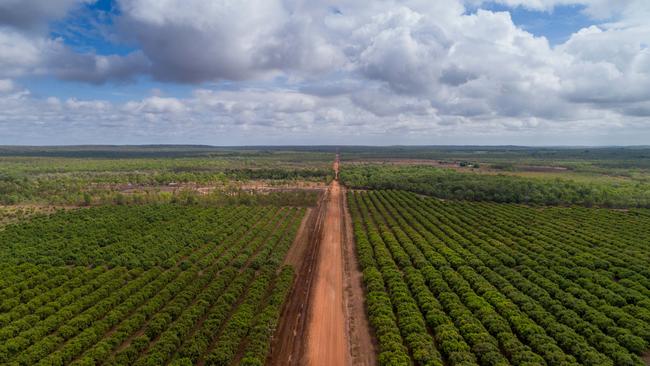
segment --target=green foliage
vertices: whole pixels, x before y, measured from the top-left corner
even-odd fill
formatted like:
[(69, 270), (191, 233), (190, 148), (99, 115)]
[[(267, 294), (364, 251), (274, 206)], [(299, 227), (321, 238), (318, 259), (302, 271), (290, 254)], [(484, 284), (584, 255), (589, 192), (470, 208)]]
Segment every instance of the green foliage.
[[(251, 180), (269, 181), (275, 184), (299, 181), (327, 182), (331, 175), (331, 155), (309, 152), (238, 150), (192, 147), (120, 147), (0, 148), (0, 204), (37, 203), (78, 205), (139, 203), (148, 202), (168, 202), (168, 195), (182, 191), (191, 191), (195, 186), (213, 187), (230, 192), (229, 188)], [(202, 195), (194, 194), (189, 199), (197, 199)]]
[[(293, 281), (293, 270), (280, 267), (304, 215), (304, 208), (244, 207), (211, 208), (196, 206), (155, 205), (151, 206), (121, 206), (83, 209), (38, 217), (29, 223), (9, 226), (2, 234), (8, 233), (3, 244), (0, 271), (0, 363), (16, 365), (144, 365), (214, 363), (229, 364), (239, 352), (250, 362), (264, 360), (279, 313)], [(123, 266), (116, 252), (130, 258), (129, 268)], [(8, 248), (9, 238), (21, 239), (14, 247)], [(71, 253), (88, 253), (83, 257), (75, 257)], [(60, 260), (69, 260), (69, 265), (58, 265)]]
[(471, 161), (489, 165), (493, 168), (504, 170), (516, 170), (524, 166), (554, 166), (566, 168), (578, 171), (617, 175), (639, 170), (646, 170), (650, 168), (650, 147), (646, 146), (585, 148), (577, 147), (536, 147), (514, 146), (393, 146), (387, 147), (353, 146), (339, 148), (343, 159), (352, 161), (365, 160), (412, 159), (450, 162)]
[(221, 225), (230, 215), (242, 211), (251, 211), (256, 209), (235, 207), (215, 208), (192, 206), (181, 206), (167, 205), (122, 206), (111, 206), (65, 211), (53, 215), (37, 217), (27, 222), (9, 226), (0, 233), (0, 261), (27, 261), (36, 263), (57, 264), (97, 265), (102, 264), (136, 267), (140, 266), (149, 267), (162, 264), (182, 249), (199, 247), (208, 243), (218, 243), (224, 235)]
[(650, 207), (650, 185), (643, 183), (622, 182), (617, 184), (606, 182), (579, 182), (567, 179), (526, 178), (513, 176), (471, 173), (424, 166), (344, 165), (340, 175), (342, 182), (352, 188), (375, 189), (401, 189), (445, 199), (476, 201), (488, 201), (506, 203), (521, 203), (543, 205), (574, 205), (616, 207)]
[[(650, 307), (650, 259), (647, 255), (647, 241), (650, 237), (650, 217), (644, 209), (626, 212), (602, 209), (568, 208), (535, 209), (517, 205), (441, 201), (400, 191), (351, 192), (349, 199), (359, 259), (363, 269), (370, 321), (378, 338), (381, 364), (392, 364), (509, 365), (644, 365), (638, 355), (646, 350), (650, 341), (650, 321), (647, 311)], [(435, 350), (426, 345), (428, 333), (433, 335)], [(400, 347), (405, 353), (393, 358)]]

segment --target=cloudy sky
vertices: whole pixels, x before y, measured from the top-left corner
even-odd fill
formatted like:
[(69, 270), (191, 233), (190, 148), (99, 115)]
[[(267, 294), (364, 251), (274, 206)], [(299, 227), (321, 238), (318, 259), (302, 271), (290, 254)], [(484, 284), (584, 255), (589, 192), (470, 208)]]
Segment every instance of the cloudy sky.
[(0, 0), (0, 144), (191, 143), (222, 145), (253, 144), (491, 144), (546, 145), (650, 145), (650, 0), (370, 0), (96, 0)]

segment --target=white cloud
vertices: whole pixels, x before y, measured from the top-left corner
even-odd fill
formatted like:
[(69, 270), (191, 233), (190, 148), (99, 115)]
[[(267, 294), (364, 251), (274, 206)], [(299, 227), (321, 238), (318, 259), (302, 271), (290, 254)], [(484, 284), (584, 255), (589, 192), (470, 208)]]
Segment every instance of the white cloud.
[(29, 75), (53, 75), (61, 79), (100, 84), (110, 80), (117, 81), (129, 80), (136, 75), (148, 72), (149, 62), (141, 52), (137, 51), (124, 56), (112, 55), (106, 56), (89, 53), (78, 53), (65, 46), (61, 39), (49, 39), (39, 35), (27, 34), (13, 30), (0, 28), (0, 77), (15, 77)]
[(43, 53), (43, 66), (48, 74), (52, 74), (60, 79), (65, 80), (80, 81), (95, 84), (102, 84), (108, 81), (130, 81), (137, 75), (146, 73), (149, 69), (150, 65), (148, 59), (139, 51), (135, 51), (129, 54), (123, 56), (119, 55), (112, 55), (106, 56), (89, 53), (81, 54), (75, 52), (64, 46), (60, 42), (56, 42), (53, 47), (47, 50)]
[(136, 114), (141, 112), (146, 113), (153, 113), (157, 114), (170, 113), (179, 113), (185, 111), (185, 105), (179, 100), (175, 98), (168, 98), (156, 96), (153, 96), (138, 102), (129, 102), (125, 104), (124, 109), (127, 112)]
[[(647, 0), (499, 0), (501, 4), (551, 12), (558, 5), (579, 4), (595, 24), (575, 33), (563, 44), (553, 46), (543, 37), (536, 37), (513, 23), (509, 13), (480, 10), (468, 14), (464, 5), (480, 5), (483, 1), (462, 1), (388, 0), (369, 2), (346, 0), (339, 1), (269, 0), (230, 1), (170, 0), (119, 0), (120, 14), (114, 19), (118, 36), (141, 49), (127, 55), (100, 55), (74, 52), (60, 39), (52, 39), (36, 25), (66, 14), (61, 11), (45, 16), (39, 7), (30, 20), (1, 21), (0, 32), (0, 78), (16, 79), (24, 75), (53, 75), (61, 79), (100, 84), (109, 81), (130, 81), (138, 75), (148, 75), (161, 82), (201, 84), (190, 98), (173, 98), (160, 91), (149, 97), (118, 104), (100, 101), (41, 99), (18, 93), (12, 83), (3, 96), (7, 110), (0, 111), (0, 121), (20, 123), (19, 110), (30, 120), (53, 126), (90, 123), (143, 135), (142, 126), (157, 126), (159, 133), (205, 139), (209, 134), (236, 133), (243, 137), (258, 132), (260, 137), (303, 136), (317, 130), (317, 136), (400, 136), (413, 139), (467, 133), (476, 135), (554, 133), (559, 136), (563, 130), (579, 135), (580, 129), (605, 131), (623, 126), (641, 130), (650, 113), (650, 4)], [(209, 88), (224, 80), (230, 81), (228, 90), (215, 91)], [(61, 0), (60, 9), (70, 9), (80, 2)]]
[(14, 77), (28, 75), (53, 75), (61, 79), (100, 84), (110, 80), (129, 80), (135, 75), (147, 72), (149, 65), (147, 58), (140, 52), (134, 52), (124, 56), (118, 55), (97, 55), (93, 53), (78, 53), (66, 46), (62, 38), (49, 38), (47, 26), (49, 22), (65, 17), (70, 10), (83, 4), (95, 2), (92, 0), (51, 0), (46, 1), (34, 0), (0, 0), (0, 77)]
[[(591, 103), (596, 106), (607, 107), (613, 103), (636, 103), (650, 101), (650, 50), (646, 44), (650, 33), (650, 24), (640, 26), (624, 27), (612, 25), (603, 29), (593, 26), (582, 30), (573, 35), (565, 44), (558, 46), (558, 51), (572, 58), (568, 68), (558, 70), (558, 74), (562, 77), (562, 93), (571, 101), (583, 103)], [(636, 107), (636, 115), (641, 110)]]
[(9, 77), (22, 75), (28, 73), (34, 72), (36, 67), (38, 67), (41, 61), (41, 49), (46, 46), (47, 42), (41, 39), (33, 39), (29, 36), (17, 31), (10, 29), (4, 29), (0, 28), (0, 77)]
[(207, 2), (199, 0), (119, 0), (122, 16), (119, 21), (123, 32), (136, 41), (153, 64), (152, 73), (158, 80), (187, 82), (191, 83), (224, 79), (237, 80), (268, 76), (275, 71), (306, 73), (325, 71), (343, 62), (343, 56), (338, 49), (329, 44), (310, 15), (301, 12), (298, 6), (289, 4), (279, 0), (255, 0), (236, 2), (224, 0)]
[(14, 84), (12, 80), (10, 79), (0, 79), (0, 94), (8, 93), (14, 90)]
[(452, 45), (434, 30), (427, 32), (421, 30), (429, 24), (421, 24), (422, 16), (406, 8), (400, 8), (396, 11), (392, 11), (384, 16), (375, 18), (375, 22), (372, 26), (378, 28), (372, 34), (369, 44), (361, 53), (358, 58), (358, 67), (367, 78), (386, 81), (395, 90), (401, 93), (424, 93), (432, 89), (440, 75), (440, 61), (445, 59), (448, 49)]
[[(71, 98), (63, 101), (55, 97), (40, 99), (23, 90), (0, 94), (0, 144), (48, 144), (55, 135), (57, 143), (194, 143), (217, 144), (321, 143), (417, 143), (421, 144), (444, 143), (563, 143), (593, 143), (594, 136), (609, 136), (613, 144), (621, 133), (633, 134), (635, 141), (626, 136), (626, 141), (639, 143), (650, 133), (650, 129), (643, 116), (633, 116), (630, 111), (608, 110), (602, 111), (580, 107), (569, 120), (527, 116), (510, 117), (478, 113), (474, 116), (455, 115), (449, 111), (441, 111), (431, 106), (427, 100), (411, 96), (393, 96), (390, 90), (377, 83), (374, 88), (361, 94), (319, 97), (285, 89), (267, 90), (247, 89), (235, 91), (218, 91), (198, 88), (189, 98), (178, 98), (154, 96), (122, 103)], [(648, 109), (650, 105), (646, 104), (637, 107)]]
[(0, 0), (0, 26), (7, 26), (29, 31), (41, 31), (45, 30), (49, 21), (62, 18), (73, 8), (84, 3), (91, 3), (97, 0), (4, 0)]

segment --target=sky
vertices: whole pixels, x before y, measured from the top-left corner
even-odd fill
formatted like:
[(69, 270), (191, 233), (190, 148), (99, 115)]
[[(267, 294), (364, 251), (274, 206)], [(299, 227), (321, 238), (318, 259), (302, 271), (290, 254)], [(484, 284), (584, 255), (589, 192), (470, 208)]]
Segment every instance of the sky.
[(131, 144), (298, 145), (318, 144), (411, 145), (648, 145), (650, 141), (650, 0), (370, 0), (0, 0), (0, 145)]

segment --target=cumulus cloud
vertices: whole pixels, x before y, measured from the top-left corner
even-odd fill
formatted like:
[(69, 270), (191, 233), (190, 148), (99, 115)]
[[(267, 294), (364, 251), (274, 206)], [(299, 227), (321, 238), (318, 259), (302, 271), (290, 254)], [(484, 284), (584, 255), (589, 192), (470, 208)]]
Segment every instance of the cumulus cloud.
[(0, 28), (0, 77), (9, 77), (34, 72), (41, 62), (41, 49), (49, 43), (43, 39), (35, 39), (14, 30)]
[(53, 75), (61, 79), (100, 84), (110, 81), (124, 81), (132, 79), (136, 75), (143, 74), (148, 71), (150, 63), (141, 51), (135, 51), (126, 55), (99, 55), (92, 53), (77, 53), (65, 45), (61, 39), (51, 39), (23, 34), (10, 30), (0, 31), (0, 77), (14, 77), (28, 75)]
[(650, 50), (645, 42), (650, 34), (650, 24), (644, 26), (632, 27), (624, 27), (614, 26), (604, 29), (594, 26), (582, 30), (574, 35), (564, 44), (558, 47), (558, 51), (562, 52), (572, 58), (570, 66), (563, 70), (559, 70), (564, 88), (561, 92), (571, 101), (582, 103), (591, 103), (595, 105), (607, 106), (613, 103), (638, 103), (650, 100)]
[(48, 23), (63, 18), (75, 7), (94, 2), (94, 0), (54, 0), (50, 1), (28, 0), (0, 0), (0, 77), (14, 77), (26, 75), (53, 75), (61, 79), (100, 84), (110, 80), (119, 81), (129, 80), (136, 75), (146, 73), (150, 63), (141, 51), (136, 51), (126, 55), (97, 55), (93, 53), (79, 53), (66, 46), (62, 38), (50, 38), (48, 34)]
[(280, 0), (255, 0), (236, 2), (226, 0), (207, 2), (199, 0), (120, 0), (120, 25), (123, 32), (133, 38), (152, 62), (152, 75), (159, 80), (192, 83), (225, 79), (236, 80), (264, 77), (275, 71), (306, 73), (325, 71), (343, 62), (343, 56), (338, 49), (329, 44), (310, 16)]
[(169, 113), (180, 113), (186, 110), (184, 103), (175, 98), (168, 98), (156, 96), (153, 96), (137, 102), (133, 101), (129, 102), (124, 105), (124, 110), (130, 113), (145, 113), (149, 114), (152, 113), (156, 114)]
[(6, 93), (10, 92), (14, 90), (14, 84), (12, 80), (8, 79), (0, 79), (0, 94)]
[[(593, 20), (593, 25), (575, 32), (564, 44), (550, 45), (546, 38), (531, 34), (514, 23), (509, 13), (480, 10), (483, 0), (387, 0), (370, 2), (313, 0), (217, 0), (117, 0), (119, 12), (113, 15), (115, 38), (138, 49), (130, 54), (108, 55), (76, 51), (41, 30), (46, 23), (63, 15), (85, 1), (56, 0), (57, 11), (47, 12), (49, 2), (27, 1), (28, 14), (17, 9), (15, 0), (0, 1), (0, 8), (10, 10), (0, 16), (0, 78), (15, 79), (25, 75), (48, 75), (95, 84), (129, 81), (143, 74), (161, 82), (195, 84), (197, 89), (191, 97), (180, 99), (158, 95), (118, 104), (94, 104), (109, 117), (98, 119), (108, 125), (127, 123), (122, 127), (131, 130), (142, 124), (161, 124), (177, 135), (182, 127), (189, 131), (264, 131), (264, 137), (273, 133), (301, 135), (322, 127), (324, 136), (343, 130), (349, 136), (390, 134), (433, 136), (467, 130), (477, 134), (544, 131), (567, 130), (578, 131), (582, 128), (630, 125), (641, 126), (650, 113), (650, 2), (641, 0), (496, 0), (503, 5), (551, 12), (561, 5), (576, 5)], [(3, 98), (48, 112), (31, 117), (52, 120), (66, 112), (80, 119), (93, 108), (82, 100), (39, 99), (17, 93), (12, 81)], [(233, 90), (211, 90), (215, 83), (228, 81)], [(0, 118), (9, 119), (9, 112), (0, 112)]]
[(94, 2), (96, 0), (49, 0), (45, 1), (41, 0), (0, 0), (0, 26), (6, 26), (29, 31), (41, 31), (45, 29), (49, 21), (64, 17), (72, 8), (81, 4)]
[(113, 55), (104, 56), (90, 53), (84, 54), (75, 53), (67, 48), (58, 45), (50, 50), (45, 55), (44, 67), (52, 74), (61, 79), (66, 80), (80, 81), (95, 84), (102, 84), (108, 81), (130, 81), (137, 75), (146, 73), (150, 66), (149, 60), (139, 50), (123, 56)]
[(368, 45), (360, 54), (358, 60), (358, 65), (362, 73), (368, 78), (386, 81), (396, 92), (420, 94), (431, 90), (435, 85), (434, 81), (440, 77), (440, 61), (445, 59), (451, 44), (437, 27), (432, 27), (423, 21), (423, 16), (407, 8), (399, 8), (380, 17), (376, 17), (372, 27), (377, 28), (372, 35)]
[[(620, 111), (611, 109), (603, 111), (583, 108), (569, 121), (530, 116), (522, 117), (489, 116), (480, 112), (473, 117), (443, 113), (421, 98), (404, 95), (393, 98), (390, 90), (378, 84), (376, 88), (361, 95), (315, 96), (288, 89), (263, 90), (247, 89), (229, 91), (206, 89), (198, 89), (191, 95), (185, 98), (155, 96), (118, 103), (101, 100), (71, 98), (61, 99), (55, 97), (41, 98), (15, 87), (6, 93), (0, 93), (0, 144), (51, 144), (53, 136), (57, 137), (56, 142), (67, 144), (94, 143), (191, 143), (230, 145), (234, 144), (343, 143), (389, 144), (402, 143), (430, 144), (435, 143), (512, 143), (513, 139), (519, 143), (540, 144), (540, 134), (545, 135), (546, 143), (578, 143), (582, 141), (593, 142), (594, 131), (609, 137), (601, 143), (615, 143), (622, 126), (638, 140), (625, 140), (639, 143), (650, 131), (642, 116), (625, 115)], [(649, 106), (638, 105), (641, 109)], [(381, 99), (389, 95), (391, 99)]]

